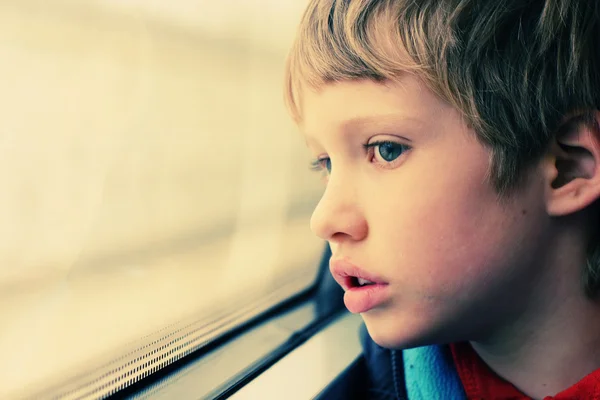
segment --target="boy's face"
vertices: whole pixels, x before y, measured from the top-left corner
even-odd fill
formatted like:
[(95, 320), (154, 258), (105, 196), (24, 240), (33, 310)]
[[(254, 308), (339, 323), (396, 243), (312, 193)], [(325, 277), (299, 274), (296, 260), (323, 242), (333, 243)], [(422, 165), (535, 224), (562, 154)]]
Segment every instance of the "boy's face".
[[(331, 167), (324, 195), (315, 210), (311, 222), (312, 231), (331, 244), (333, 270), (338, 272), (351, 264), (386, 284), (358, 297), (346, 295), (350, 308), (361, 313), (372, 338), (384, 347), (406, 347), (463, 340), (477, 340), (517, 318), (540, 274), (543, 241), (548, 220), (543, 201), (544, 182), (537, 167), (528, 172), (525, 186), (501, 202), (487, 176), (491, 153), (478, 142), (473, 131), (467, 127), (456, 110), (438, 98), (417, 79), (407, 76), (398, 84), (379, 84), (369, 81), (344, 82), (328, 85), (320, 90), (303, 92), (303, 119), (300, 127), (311, 149), (325, 167)], [(378, 146), (364, 147), (377, 142), (386, 142)], [(369, 304), (367, 312), (359, 310)]]

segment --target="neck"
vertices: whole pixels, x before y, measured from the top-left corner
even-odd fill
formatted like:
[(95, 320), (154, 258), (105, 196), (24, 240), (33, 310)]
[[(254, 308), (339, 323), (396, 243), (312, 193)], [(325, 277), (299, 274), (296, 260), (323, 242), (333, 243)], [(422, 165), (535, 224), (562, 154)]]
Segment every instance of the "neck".
[[(579, 279), (557, 279), (557, 276), (565, 277), (564, 273), (567, 269), (562, 269), (563, 275), (552, 274), (553, 278), (541, 283), (540, 287), (546, 287), (546, 295), (539, 296), (525, 307), (525, 311), (509, 327), (505, 327), (484, 340), (471, 343), (475, 350), (491, 369), (522, 392), (534, 399), (542, 399), (546, 396), (552, 396), (572, 386), (592, 372), (600, 368), (600, 303), (593, 301), (586, 297), (579, 283)], [(569, 267), (571, 271), (579, 271), (575, 265)]]

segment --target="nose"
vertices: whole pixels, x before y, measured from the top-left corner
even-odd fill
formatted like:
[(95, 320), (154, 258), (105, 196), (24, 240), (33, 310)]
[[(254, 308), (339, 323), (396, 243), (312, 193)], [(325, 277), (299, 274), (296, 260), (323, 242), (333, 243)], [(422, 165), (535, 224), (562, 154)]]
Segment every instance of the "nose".
[(359, 241), (365, 239), (368, 233), (368, 225), (354, 192), (355, 188), (351, 185), (343, 186), (340, 181), (334, 182), (331, 178), (323, 195), (312, 215), (310, 223), (311, 229), (315, 235), (330, 242), (338, 243), (346, 240)]

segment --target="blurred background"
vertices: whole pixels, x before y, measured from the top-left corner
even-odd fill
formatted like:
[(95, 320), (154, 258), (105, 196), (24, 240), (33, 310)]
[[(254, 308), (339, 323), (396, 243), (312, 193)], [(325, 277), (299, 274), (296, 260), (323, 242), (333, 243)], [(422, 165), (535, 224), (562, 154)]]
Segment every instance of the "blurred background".
[(36, 388), (75, 374), (94, 360), (117, 353), (124, 345), (186, 318), (219, 317), (214, 311), (223, 305), (235, 308), (285, 287), (289, 297), (313, 284), (323, 244), (309, 232), (309, 217), (323, 189), (319, 179), (308, 167), (311, 156), (284, 109), (282, 93), (283, 67), (305, 0), (0, 0), (0, 241), (0, 398), (7, 398), (25, 388)]

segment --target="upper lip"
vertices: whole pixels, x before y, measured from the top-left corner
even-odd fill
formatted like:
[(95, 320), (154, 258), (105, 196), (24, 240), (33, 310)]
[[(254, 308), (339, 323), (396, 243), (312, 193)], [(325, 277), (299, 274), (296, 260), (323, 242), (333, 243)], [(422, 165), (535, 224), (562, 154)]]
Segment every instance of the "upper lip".
[(352, 288), (357, 286), (356, 281), (359, 278), (378, 284), (387, 284), (384, 279), (361, 268), (352, 263), (349, 259), (340, 257), (336, 258), (331, 258), (329, 264), (331, 273), (335, 280), (345, 290)]

